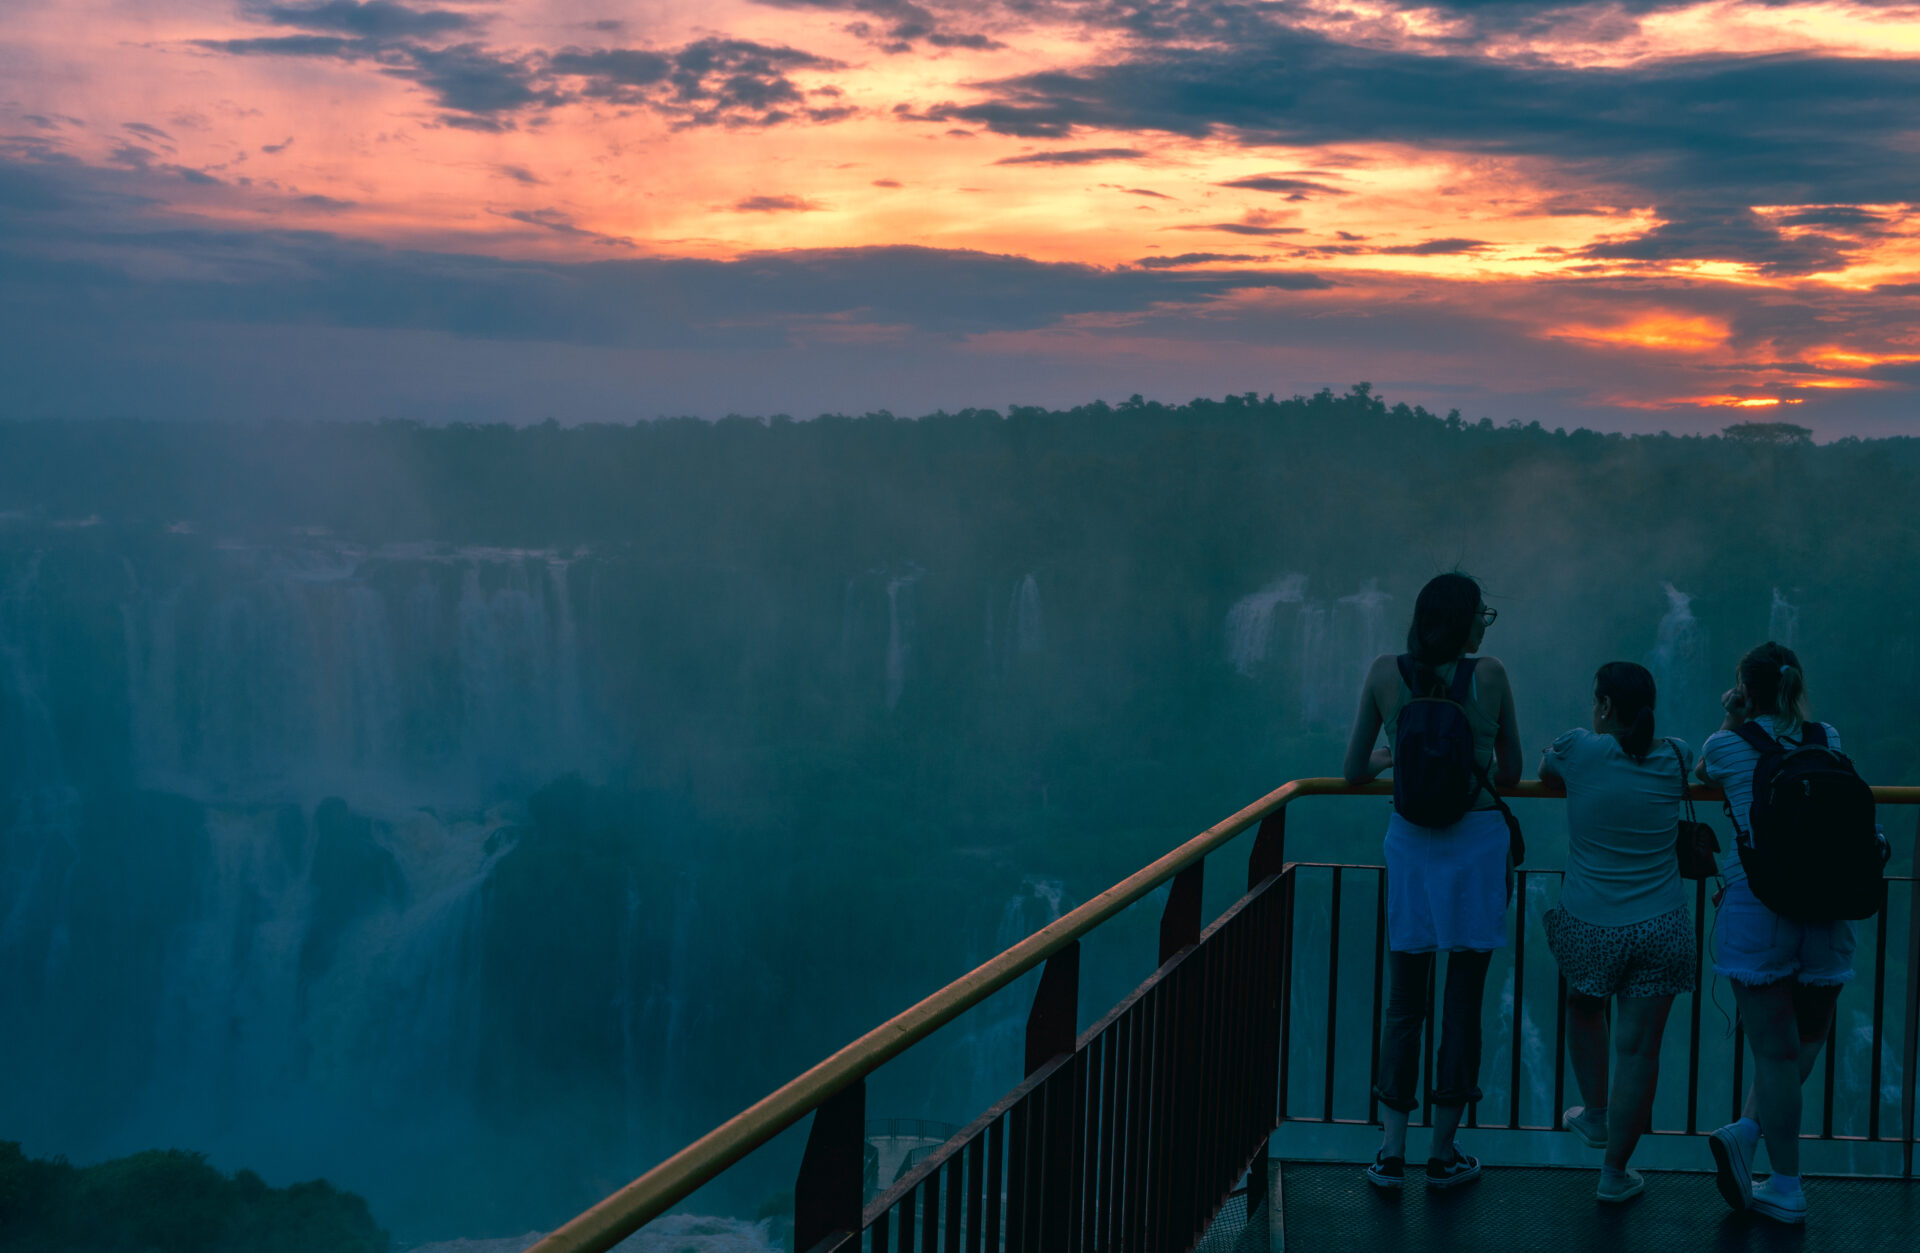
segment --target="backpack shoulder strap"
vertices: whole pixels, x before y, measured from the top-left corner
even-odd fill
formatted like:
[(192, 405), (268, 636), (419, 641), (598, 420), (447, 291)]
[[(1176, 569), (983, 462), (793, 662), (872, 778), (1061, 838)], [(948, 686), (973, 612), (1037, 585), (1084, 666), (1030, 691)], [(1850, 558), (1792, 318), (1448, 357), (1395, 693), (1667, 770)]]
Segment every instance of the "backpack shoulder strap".
[(1739, 737), (1763, 756), (1781, 751), (1781, 746), (1778, 741), (1764, 731), (1752, 719), (1744, 722), (1734, 730)]
[(1417, 669), (1416, 664), (1411, 654), (1401, 654), (1396, 657), (1397, 667), (1402, 680), (1414, 697), (1419, 697), (1421, 693), (1417, 678)]
[(1801, 724), (1801, 742), (1803, 747), (1811, 747), (1824, 748), (1828, 747), (1829, 742), (1824, 725), (1817, 721), (1806, 721)]
[(1470, 691), (1474, 670), (1479, 658), (1471, 657), (1464, 657), (1457, 664), (1447, 698), (1465, 708)]

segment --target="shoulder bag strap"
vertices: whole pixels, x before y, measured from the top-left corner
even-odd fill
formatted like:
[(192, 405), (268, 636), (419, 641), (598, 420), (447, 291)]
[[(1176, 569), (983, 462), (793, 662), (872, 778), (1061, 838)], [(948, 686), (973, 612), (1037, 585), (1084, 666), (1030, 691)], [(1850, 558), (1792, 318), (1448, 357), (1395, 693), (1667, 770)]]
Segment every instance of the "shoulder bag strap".
[(1667, 742), (1674, 751), (1680, 772), (1681, 794), (1686, 819), (1690, 822), (1698, 821), (1691, 794), (1691, 788), (1687, 773), (1685, 760), (1677, 741), (1668, 737)]

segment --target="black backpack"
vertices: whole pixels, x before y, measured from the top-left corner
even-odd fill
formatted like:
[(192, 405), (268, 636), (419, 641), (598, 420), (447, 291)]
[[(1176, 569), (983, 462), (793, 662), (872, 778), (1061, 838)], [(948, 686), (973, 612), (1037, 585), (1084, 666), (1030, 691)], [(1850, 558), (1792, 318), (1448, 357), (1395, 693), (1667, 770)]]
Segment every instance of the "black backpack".
[(1886, 848), (1875, 822), (1875, 804), (1871, 790), (1846, 756), (1829, 746), (1824, 727), (1816, 722), (1803, 723), (1802, 745), (1788, 748), (1749, 720), (1735, 732), (1761, 755), (1754, 769), (1748, 831), (1736, 830), (1738, 854), (1754, 896), (1777, 914), (1799, 921), (1859, 920), (1878, 914), (1884, 899), (1883, 872)]
[(1409, 654), (1397, 658), (1400, 673), (1413, 695), (1400, 712), (1393, 744), (1394, 808), (1404, 820), (1430, 829), (1450, 826), (1466, 815), (1483, 783), (1475, 754), (1474, 735), (1465, 707), (1477, 658), (1464, 658), (1458, 664), (1450, 687), (1444, 695), (1430, 694), (1438, 690), (1438, 677), (1429, 669), (1417, 665)]

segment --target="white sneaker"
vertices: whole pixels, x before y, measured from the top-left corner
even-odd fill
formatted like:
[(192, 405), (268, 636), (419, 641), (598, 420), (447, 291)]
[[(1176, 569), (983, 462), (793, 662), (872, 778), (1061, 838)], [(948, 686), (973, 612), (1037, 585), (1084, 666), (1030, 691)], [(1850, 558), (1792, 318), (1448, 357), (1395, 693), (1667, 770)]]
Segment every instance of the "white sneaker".
[(1602, 1110), (1596, 1118), (1595, 1111), (1577, 1105), (1563, 1112), (1562, 1126), (1572, 1133), (1591, 1149), (1605, 1149), (1607, 1142), (1606, 1116)]
[(1781, 1223), (1798, 1225), (1807, 1222), (1807, 1200), (1803, 1189), (1790, 1194), (1775, 1193), (1770, 1177), (1752, 1190), (1750, 1207), (1753, 1212)]
[(1736, 1132), (1733, 1123), (1710, 1132), (1709, 1146), (1716, 1164), (1716, 1181), (1722, 1196), (1733, 1209), (1743, 1212), (1752, 1206), (1754, 1194), (1751, 1165), (1754, 1149)]
[(1604, 1173), (1596, 1191), (1597, 1200), (1606, 1203), (1622, 1203), (1644, 1193), (1646, 1186), (1645, 1179), (1638, 1170), (1626, 1169), (1622, 1179), (1610, 1184)]

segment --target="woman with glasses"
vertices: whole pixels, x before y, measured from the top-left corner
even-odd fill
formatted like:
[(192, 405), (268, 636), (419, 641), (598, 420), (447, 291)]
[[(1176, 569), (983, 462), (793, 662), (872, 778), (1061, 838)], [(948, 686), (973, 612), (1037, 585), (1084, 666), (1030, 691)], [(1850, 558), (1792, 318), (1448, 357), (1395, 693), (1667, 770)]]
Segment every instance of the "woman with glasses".
[[(1426, 1177), (1428, 1187), (1447, 1188), (1478, 1178), (1481, 1165), (1454, 1142), (1464, 1107), (1479, 1099), (1482, 1001), (1491, 952), (1505, 944), (1509, 870), (1509, 831), (1491, 787), (1512, 785), (1521, 775), (1522, 750), (1512, 690), (1500, 661), (1475, 655), (1497, 613), (1485, 605), (1477, 582), (1453, 572), (1428, 581), (1416, 601), (1405, 655), (1377, 657), (1365, 682), (1343, 769), (1347, 782), (1360, 785), (1394, 766), (1392, 744), (1409, 742), (1401, 721), (1411, 701), (1422, 700), (1415, 722), (1438, 713), (1439, 725), (1463, 715), (1472, 743), (1464, 814), (1443, 826), (1424, 826), (1403, 816), (1399, 791), (1384, 840), (1390, 985), (1375, 1094), (1382, 1108), (1384, 1138), (1366, 1178), (1377, 1187), (1398, 1188), (1403, 1184), (1409, 1115), (1415, 1107), (1427, 989), (1438, 952), (1448, 953), (1439, 1052), (1428, 1095), (1435, 1109)], [(1387, 746), (1375, 747), (1384, 729)], [(1436, 696), (1454, 708), (1434, 706)]]

